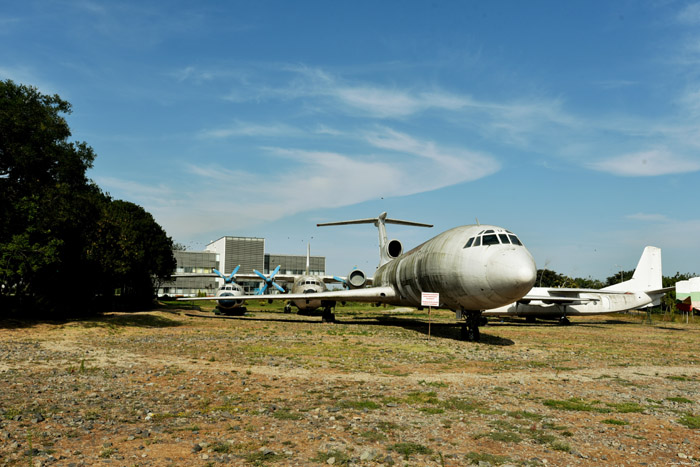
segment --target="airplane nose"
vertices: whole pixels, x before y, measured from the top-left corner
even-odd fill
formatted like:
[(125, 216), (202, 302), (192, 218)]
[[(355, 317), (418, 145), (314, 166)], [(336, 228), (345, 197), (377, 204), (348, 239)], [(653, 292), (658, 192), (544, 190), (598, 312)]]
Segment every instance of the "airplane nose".
[(504, 298), (504, 305), (518, 300), (528, 293), (534, 284), (536, 279), (536, 266), (534, 260), (528, 251), (522, 247), (505, 251), (492, 258), (488, 270), (487, 276), (489, 284), (494, 292), (500, 297)]

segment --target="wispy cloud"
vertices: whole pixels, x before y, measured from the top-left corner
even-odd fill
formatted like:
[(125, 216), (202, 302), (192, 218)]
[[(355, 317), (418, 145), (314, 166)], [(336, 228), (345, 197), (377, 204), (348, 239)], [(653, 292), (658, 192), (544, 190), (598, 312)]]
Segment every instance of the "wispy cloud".
[(226, 127), (204, 130), (200, 131), (199, 135), (203, 138), (210, 138), (223, 139), (233, 137), (282, 137), (299, 136), (305, 134), (306, 132), (284, 123), (279, 123), (264, 125), (237, 121)]
[(700, 24), (700, 3), (692, 3), (687, 5), (682, 9), (680, 11), (677, 16), (677, 20), (681, 23), (689, 25), (695, 25)]
[(635, 220), (645, 222), (668, 222), (670, 219), (666, 215), (662, 214), (657, 214), (643, 213), (639, 212), (641, 213), (631, 214), (626, 216), (627, 219)]
[(658, 149), (647, 151), (620, 155), (589, 164), (589, 168), (596, 170), (606, 172), (622, 176), (653, 176), (692, 172), (700, 170), (700, 161), (682, 157), (675, 154), (666, 149)]

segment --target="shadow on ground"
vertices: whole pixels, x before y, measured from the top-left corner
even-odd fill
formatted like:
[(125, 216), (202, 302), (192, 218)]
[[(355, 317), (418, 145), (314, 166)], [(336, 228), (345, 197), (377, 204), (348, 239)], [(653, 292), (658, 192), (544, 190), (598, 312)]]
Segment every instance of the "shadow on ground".
[[(342, 325), (383, 326), (400, 327), (427, 335), (429, 331), (427, 321), (407, 317), (400, 315), (395, 316), (387, 315), (375, 316), (337, 317), (335, 324)], [(261, 318), (250, 315), (256, 312), (252, 310), (245, 316), (239, 316), (204, 314), (186, 313), (187, 316), (211, 319), (244, 320), (263, 322), (296, 323), (316, 324), (324, 326), (332, 326), (333, 324), (320, 322), (320, 317), (316, 317), (309, 314), (302, 315), (298, 314), (288, 318), (273, 318), (269, 317)], [(430, 323), (430, 337), (461, 341), (460, 335), (461, 325), (457, 323)], [(514, 341), (485, 333), (481, 326), (481, 344), (500, 346), (514, 345)]]
[[(110, 327), (114, 328), (123, 327), (162, 328), (181, 326), (183, 324), (177, 320), (166, 317), (153, 314), (155, 310), (153, 311), (115, 314), (109, 313), (97, 316), (82, 318), (75, 318), (60, 320), (52, 320), (48, 319), (40, 320), (6, 319), (0, 320), (0, 329), (16, 329), (31, 328), (39, 325), (46, 324), (60, 326), (74, 323), (86, 328), (95, 327)], [(162, 313), (169, 313), (168, 311), (158, 310)], [(177, 313), (169, 312), (176, 315)]]

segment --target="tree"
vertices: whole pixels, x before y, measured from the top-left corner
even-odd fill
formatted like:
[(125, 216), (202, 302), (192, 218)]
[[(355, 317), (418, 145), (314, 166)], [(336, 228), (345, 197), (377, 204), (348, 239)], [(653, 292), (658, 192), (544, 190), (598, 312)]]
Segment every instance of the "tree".
[(97, 271), (101, 281), (98, 285), (102, 296), (109, 296), (117, 290), (126, 306), (142, 306), (152, 301), (155, 292), (160, 282), (169, 279), (176, 266), (176, 262), (173, 253), (173, 242), (148, 212), (136, 204), (121, 200), (109, 201), (103, 204), (102, 213), (97, 223), (97, 231), (88, 249), (89, 257)]
[[(59, 97), (43, 95), (34, 88), (0, 80), (0, 313), (13, 309), (28, 313), (59, 314), (72, 313), (91, 307), (95, 296), (112, 296), (115, 287), (141, 293), (146, 282), (145, 273), (164, 278), (175, 268), (171, 251), (164, 251), (173, 244), (148, 213), (130, 203), (113, 201), (85, 176), (95, 157), (93, 150), (85, 143), (67, 141), (72, 134), (63, 116), (71, 112), (71, 105)], [(115, 249), (123, 255), (121, 266), (122, 275), (115, 275), (103, 258), (96, 254), (95, 245), (108, 245), (106, 236), (116, 229), (119, 233)], [(131, 217), (118, 215), (122, 211), (131, 212)], [(110, 281), (117, 278), (121, 281), (113, 286)], [(139, 254), (129, 254), (138, 249)]]

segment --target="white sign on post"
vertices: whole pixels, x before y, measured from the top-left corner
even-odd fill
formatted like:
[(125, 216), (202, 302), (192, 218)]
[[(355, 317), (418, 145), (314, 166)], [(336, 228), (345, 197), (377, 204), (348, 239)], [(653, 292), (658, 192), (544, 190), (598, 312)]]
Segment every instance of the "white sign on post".
[(439, 307), (439, 293), (423, 292), (421, 294), (421, 306), (435, 307)]

